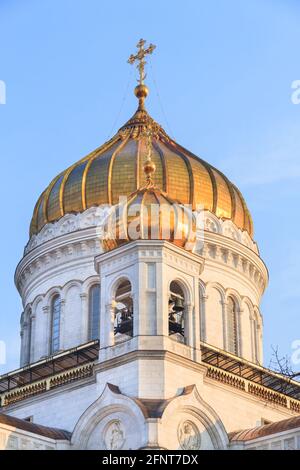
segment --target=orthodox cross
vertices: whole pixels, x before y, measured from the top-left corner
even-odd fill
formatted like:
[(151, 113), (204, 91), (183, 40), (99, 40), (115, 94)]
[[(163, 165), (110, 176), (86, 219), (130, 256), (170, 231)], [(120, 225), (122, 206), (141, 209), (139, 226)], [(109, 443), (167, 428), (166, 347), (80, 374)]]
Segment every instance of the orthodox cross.
[(137, 60), (137, 63), (138, 61), (137, 68), (139, 72), (139, 79), (138, 81), (140, 85), (143, 85), (146, 77), (145, 68), (146, 63), (145, 58), (146, 55), (152, 54), (152, 53), (156, 47), (156, 46), (150, 43), (149, 47), (145, 48), (146, 41), (144, 39), (140, 39), (140, 40), (137, 45), (138, 51), (136, 55), (132, 54), (130, 56), (128, 60), (129, 65), (130, 64), (134, 64)]

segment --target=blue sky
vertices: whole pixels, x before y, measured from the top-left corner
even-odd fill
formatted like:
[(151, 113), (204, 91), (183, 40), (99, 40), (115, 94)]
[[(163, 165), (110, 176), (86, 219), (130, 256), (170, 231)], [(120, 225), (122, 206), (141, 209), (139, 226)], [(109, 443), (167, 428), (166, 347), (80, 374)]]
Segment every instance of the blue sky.
[(270, 283), (263, 300), (265, 351), (265, 365), (269, 363), (272, 345), (278, 345), (282, 353), (291, 354), (291, 342), (300, 338), (300, 252), (299, 248), (300, 124), (300, 106), (291, 102), (291, 83), (299, 78), (300, 2), (296, 0), (185, 0), (122, 1), (72, 0), (0, 0), (0, 79), (6, 82), (8, 103), (0, 106), (1, 211), (0, 318), (0, 340), (7, 342), (7, 363), (0, 367), (0, 373), (17, 367), (19, 356), (19, 318), (22, 308), (13, 280), (14, 272), (28, 238), (28, 228), (34, 205), (39, 194), (56, 174), (104, 142), (135, 111), (136, 101), (132, 93), (135, 82), (134, 70), (125, 62), (141, 36), (158, 45), (148, 70), (148, 84), (151, 90), (147, 105), (150, 112), (177, 141), (222, 170), (243, 192), (254, 219), (255, 234), (262, 256), (270, 271)]

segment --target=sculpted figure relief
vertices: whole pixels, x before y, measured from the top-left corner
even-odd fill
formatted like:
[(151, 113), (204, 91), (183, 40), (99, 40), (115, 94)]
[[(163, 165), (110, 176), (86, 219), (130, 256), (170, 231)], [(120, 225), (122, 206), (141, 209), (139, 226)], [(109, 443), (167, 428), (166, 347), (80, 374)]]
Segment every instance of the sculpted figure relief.
[(200, 441), (201, 443), (200, 435), (199, 431), (195, 424), (189, 421), (184, 421), (186, 422), (181, 423), (178, 429), (178, 437), (180, 445), (183, 450), (199, 450), (200, 448)]
[(121, 449), (125, 441), (125, 437), (124, 432), (121, 426), (121, 422), (118, 420), (111, 423), (108, 428), (105, 435), (105, 443), (106, 449), (111, 450), (117, 450)]

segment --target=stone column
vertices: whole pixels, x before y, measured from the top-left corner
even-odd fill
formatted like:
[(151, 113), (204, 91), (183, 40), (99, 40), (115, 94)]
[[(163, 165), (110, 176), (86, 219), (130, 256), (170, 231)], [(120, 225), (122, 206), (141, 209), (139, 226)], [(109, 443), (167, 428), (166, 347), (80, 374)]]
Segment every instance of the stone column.
[(187, 303), (185, 307), (185, 316), (184, 321), (185, 319), (184, 326), (185, 330), (186, 344), (191, 347), (194, 348), (196, 347), (195, 342), (195, 338), (193, 328), (194, 305), (191, 303)]
[(47, 321), (43, 322), (46, 326), (43, 333), (44, 341), (44, 345), (43, 356), (48, 356), (50, 353), (50, 348), (51, 328), (50, 308), (50, 307), (51, 306), (47, 305), (42, 308), (43, 312), (46, 316), (46, 320)]
[(115, 312), (114, 303), (111, 303), (107, 305), (107, 324), (108, 328), (107, 337), (107, 345), (109, 346), (113, 346), (115, 343), (114, 328), (115, 316)]
[(256, 360), (255, 355), (255, 322), (251, 315), (249, 315), (250, 329), (251, 348), (251, 359), (254, 364)]
[(30, 346), (29, 357), (29, 363), (30, 363), (34, 362), (37, 358), (35, 356), (35, 349), (36, 325), (36, 315), (32, 313), (29, 320), (31, 322), (31, 326), (29, 329), (30, 338), (29, 339)]
[(65, 336), (69, 333), (65, 331), (65, 305), (66, 301), (63, 299), (61, 299), (60, 322), (60, 330), (59, 347), (59, 351), (64, 349), (65, 341)]
[(81, 322), (82, 320), (81, 329), (81, 342), (82, 344), (88, 342), (90, 338), (89, 337), (89, 313), (88, 294), (86, 293), (82, 293), (80, 294), (81, 304)]
[(262, 364), (263, 362), (263, 352), (262, 341), (263, 329), (262, 325), (257, 324), (257, 340), (258, 360), (259, 364)]
[(20, 366), (23, 366), (24, 358), (24, 331), (23, 326), (20, 332), (21, 343), (20, 350)]
[(133, 310), (133, 336), (136, 336), (140, 334), (140, 323), (139, 304), (139, 296), (135, 294), (137, 293), (132, 293), (131, 298), (132, 296)]
[(237, 310), (237, 334), (238, 354), (241, 357), (243, 357), (243, 348), (242, 331), (242, 316), (244, 312), (244, 310), (238, 307)]
[(206, 315), (206, 304), (208, 297), (207, 295), (201, 295), (199, 299), (199, 303), (200, 323), (200, 341), (205, 342), (206, 342), (206, 320), (207, 322)]
[(168, 307), (169, 296), (167, 271), (165, 266), (163, 262), (159, 261), (156, 265), (157, 280), (156, 299), (156, 335), (169, 337), (169, 316)]
[(24, 362), (24, 343), (25, 339), (24, 330), (24, 318), (25, 314), (23, 311), (20, 318), (20, 337), (21, 341), (20, 350), (20, 366), (22, 366)]
[(223, 348), (225, 351), (228, 350), (228, 331), (227, 316), (226, 311), (228, 303), (225, 301), (221, 301), (222, 309), (223, 328)]
[(29, 327), (28, 322), (26, 319), (23, 324), (23, 333), (24, 337), (23, 348), (23, 365), (27, 365), (29, 362), (28, 342), (28, 335)]
[(114, 306), (114, 302), (113, 302), (106, 304), (104, 315), (101, 315), (100, 341), (100, 345), (101, 349), (111, 346), (115, 345), (114, 330), (115, 310)]

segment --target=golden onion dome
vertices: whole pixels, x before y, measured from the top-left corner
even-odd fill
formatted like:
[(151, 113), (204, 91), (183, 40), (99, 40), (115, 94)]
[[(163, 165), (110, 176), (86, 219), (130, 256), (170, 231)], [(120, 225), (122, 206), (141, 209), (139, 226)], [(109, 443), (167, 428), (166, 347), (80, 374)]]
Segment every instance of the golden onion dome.
[(55, 177), (39, 198), (35, 207), (30, 228), (30, 236), (37, 234), (45, 224), (57, 221), (66, 214), (82, 212), (91, 207), (106, 204), (114, 205), (118, 203), (120, 196), (129, 196), (139, 188), (144, 180), (143, 167), (146, 144), (143, 137), (148, 128), (152, 130), (152, 160), (156, 168), (153, 178), (154, 185), (159, 188), (171, 199), (184, 204), (190, 204), (193, 210), (199, 205), (222, 219), (231, 219), (240, 230), (245, 230), (253, 237), (253, 223), (245, 202), (238, 188), (228, 180), (224, 174), (180, 145), (168, 136), (164, 130), (151, 118), (145, 109), (140, 106), (136, 113), (117, 133), (113, 138)]
[[(144, 101), (150, 91), (144, 83), (144, 56), (153, 52), (155, 46), (151, 44), (144, 50), (145, 40), (138, 42), (139, 53), (129, 58), (129, 63), (139, 62), (138, 67), (140, 74), (139, 84), (135, 89), (135, 94), (139, 100), (139, 107), (133, 116), (117, 133), (113, 138), (55, 177), (39, 198), (34, 210), (30, 228), (30, 236), (38, 233), (44, 225), (58, 220), (67, 214), (80, 213), (91, 207), (105, 204), (114, 205), (118, 203), (120, 197), (131, 195), (140, 188), (144, 179), (143, 171), (144, 157), (148, 145), (151, 144), (151, 160), (149, 164), (149, 173), (156, 172), (153, 176), (153, 183), (156, 188), (160, 188), (162, 197), (167, 197), (182, 204), (189, 204), (193, 210), (198, 208), (210, 211), (220, 218), (232, 220), (237, 227), (248, 232), (253, 237), (253, 226), (251, 217), (240, 191), (218, 170), (186, 149), (170, 138), (160, 125), (151, 118), (144, 107)], [(145, 142), (145, 137), (148, 133), (150, 141)]]
[(104, 235), (102, 239), (102, 244), (105, 251), (109, 251), (131, 241), (140, 240), (166, 240), (191, 252), (196, 242), (196, 231), (197, 225), (195, 216), (189, 208), (176, 202), (168, 197), (169, 196), (155, 186), (152, 179), (155, 171), (155, 167), (150, 158), (144, 164), (144, 169), (147, 179), (146, 185), (136, 191), (123, 201), (113, 207), (104, 225)]
[(178, 246), (191, 251), (196, 241), (196, 219), (192, 212), (184, 206), (179, 204), (172, 200), (158, 188), (154, 186), (145, 186), (132, 194), (126, 202), (120, 203), (113, 207), (113, 209), (106, 222), (104, 229), (105, 236), (103, 238), (102, 243), (105, 251), (109, 251), (131, 241), (138, 240), (166, 240)]

